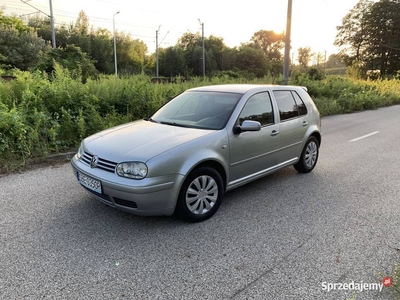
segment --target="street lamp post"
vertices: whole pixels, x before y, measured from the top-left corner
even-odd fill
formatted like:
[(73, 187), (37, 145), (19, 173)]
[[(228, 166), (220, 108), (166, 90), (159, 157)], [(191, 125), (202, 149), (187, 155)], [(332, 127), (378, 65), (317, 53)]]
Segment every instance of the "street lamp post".
[(114, 54), (115, 70), (115, 74), (116, 78), (118, 78), (117, 65), (117, 58), (116, 47), (116, 43), (115, 26), (115, 15), (119, 14), (120, 13), (119, 11), (117, 12), (113, 15), (113, 32), (114, 48)]
[(205, 55), (204, 38), (204, 22), (202, 23), (199, 18), (198, 20), (202, 28), (202, 67), (203, 77), (203, 81), (205, 78)]

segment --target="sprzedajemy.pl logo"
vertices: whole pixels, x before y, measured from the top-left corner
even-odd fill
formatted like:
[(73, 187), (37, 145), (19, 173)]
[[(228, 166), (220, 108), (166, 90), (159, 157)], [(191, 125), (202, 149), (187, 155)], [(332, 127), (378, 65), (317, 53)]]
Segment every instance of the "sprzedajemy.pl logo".
[(384, 278), (383, 279), (381, 283), (370, 283), (362, 282), (364, 281), (358, 282), (352, 281), (348, 283), (338, 283), (326, 282), (322, 282), (322, 289), (328, 291), (328, 292), (338, 290), (349, 291), (347, 290), (363, 292), (364, 291), (377, 291), (381, 292), (383, 288), (383, 286), (388, 287), (392, 284), (393, 280), (388, 276)]

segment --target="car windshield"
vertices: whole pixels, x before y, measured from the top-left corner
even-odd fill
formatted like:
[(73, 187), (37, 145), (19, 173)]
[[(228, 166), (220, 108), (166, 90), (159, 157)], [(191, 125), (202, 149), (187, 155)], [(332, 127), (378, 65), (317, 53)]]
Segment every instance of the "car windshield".
[(177, 126), (195, 128), (218, 130), (223, 128), (226, 124), (232, 112), (242, 95), (237, 93), (217, 92), (191, 91), (187, 91), (177, 96), (157, 111), (150, 119), (159, 123)]

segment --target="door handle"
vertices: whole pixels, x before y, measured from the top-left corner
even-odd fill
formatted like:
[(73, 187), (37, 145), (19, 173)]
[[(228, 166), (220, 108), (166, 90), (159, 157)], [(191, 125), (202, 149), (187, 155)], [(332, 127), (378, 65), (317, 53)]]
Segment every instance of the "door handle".
[(271, 136), (277, 136), (279, 133), (279, 131), (274, 130), (271, 132)]
[(308, 124), (308, 122), (307, 121), (303, 121), (302, 127), (303, 126), (307, 126)]

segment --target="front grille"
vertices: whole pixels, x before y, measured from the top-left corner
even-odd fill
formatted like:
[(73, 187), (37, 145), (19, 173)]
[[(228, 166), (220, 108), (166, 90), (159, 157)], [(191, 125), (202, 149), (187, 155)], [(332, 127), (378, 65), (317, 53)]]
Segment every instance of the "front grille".
[[(99, 157), (98, 160), (96, 168), (97, 168), (110, 172), (115, 173), (115, 169), (117, 165), (117, 163), (107, 160), (103, 159)], [(90, 166), (93, 156), (95, 156), (85, 151), (81, 157), (82, 162), (89, 166)]]
[(133, 208), (137, 208), (137, 204), (135, 202), (122, 199), (113, 197), (115, 203), (122, 206)]

